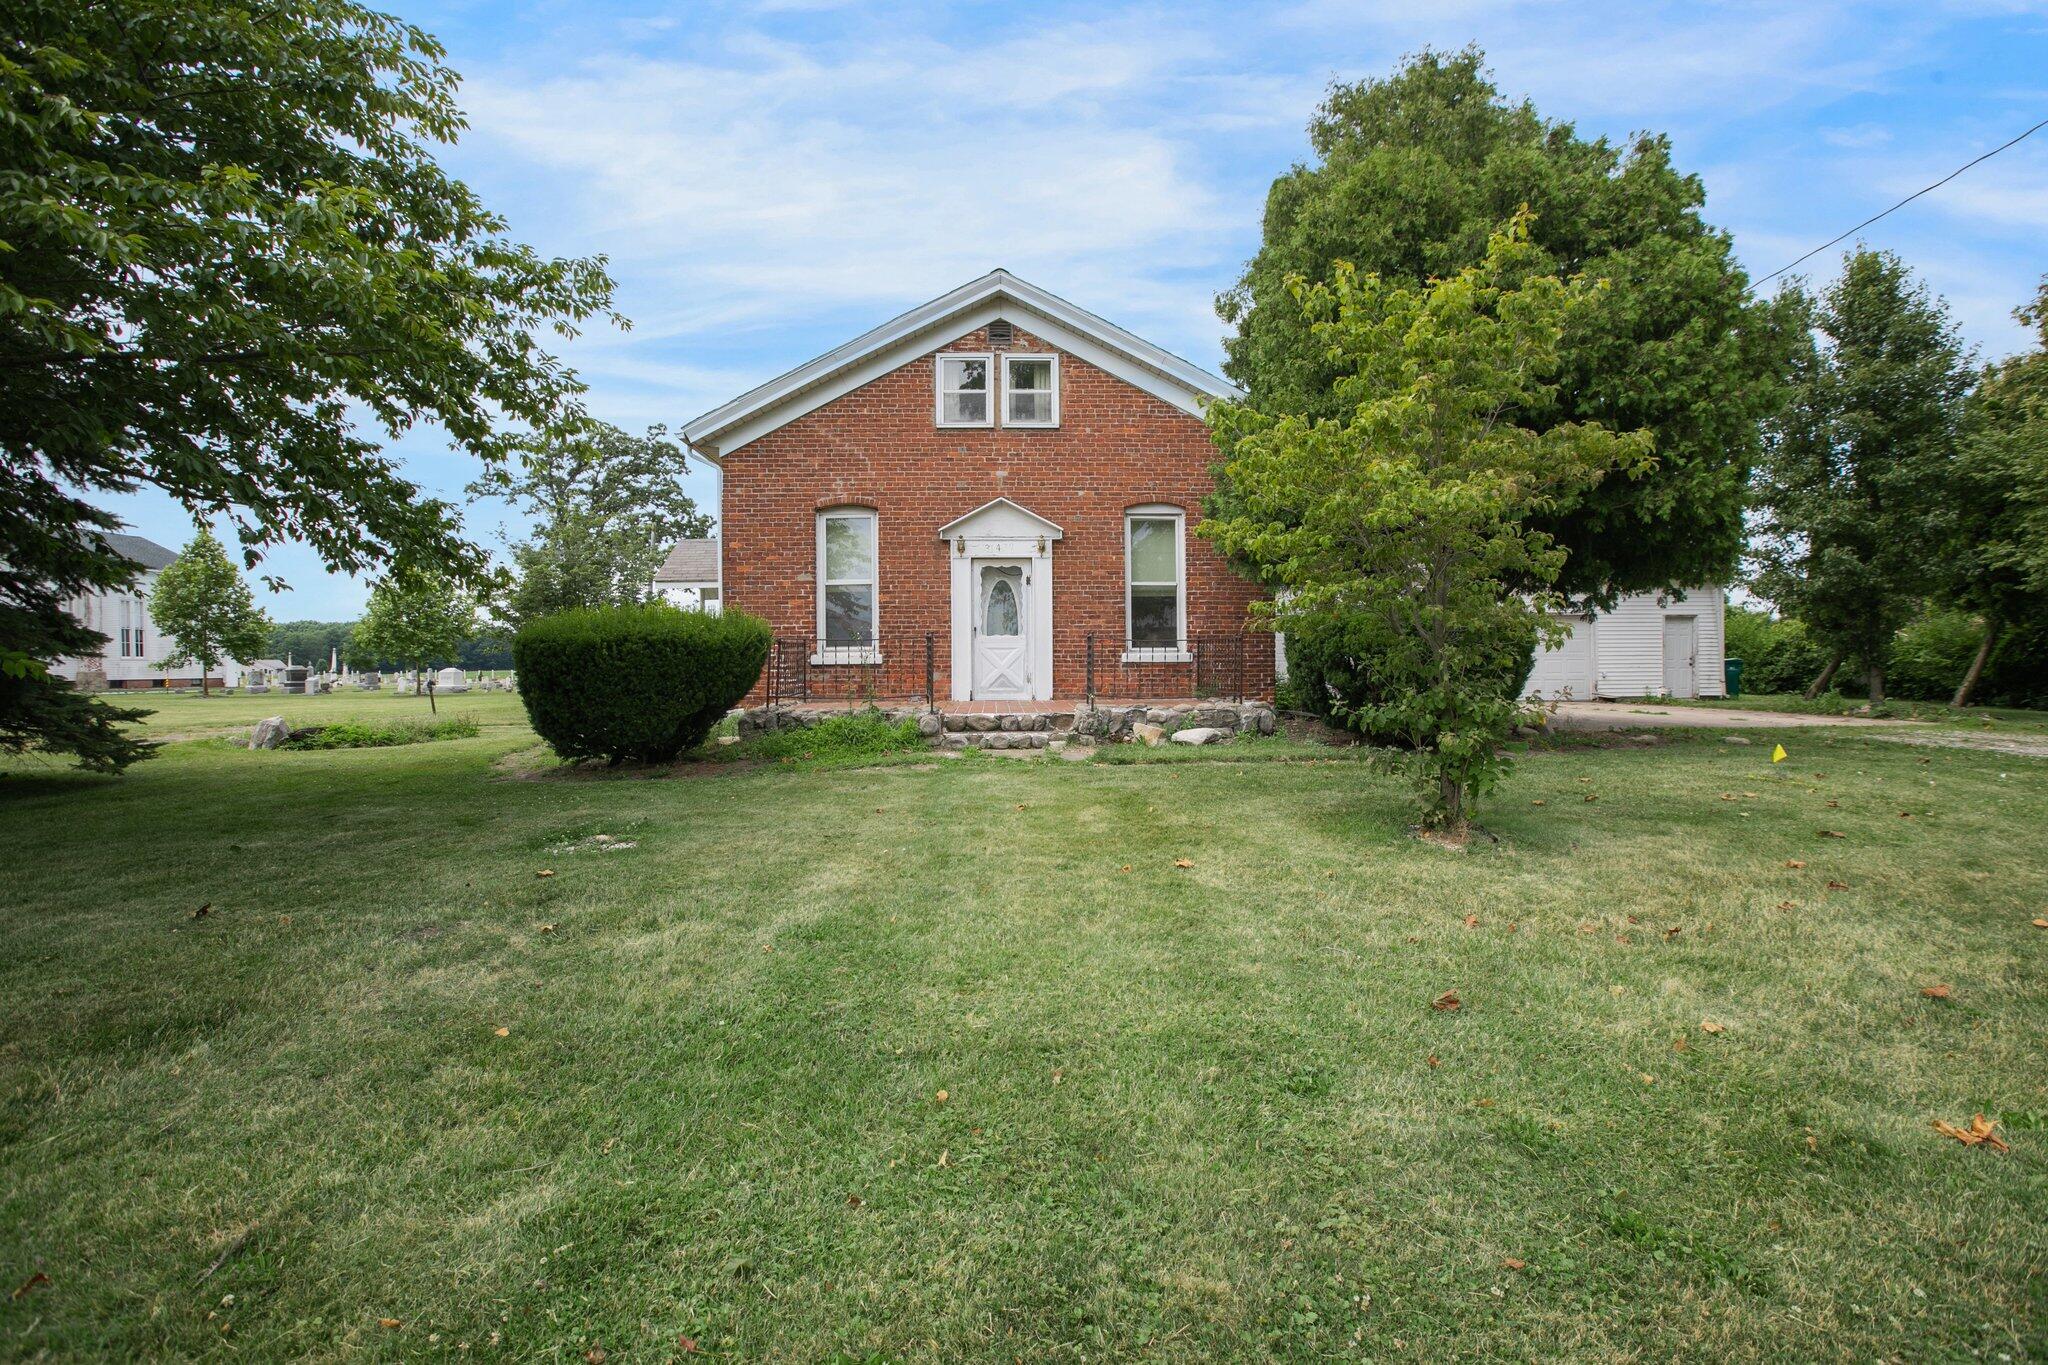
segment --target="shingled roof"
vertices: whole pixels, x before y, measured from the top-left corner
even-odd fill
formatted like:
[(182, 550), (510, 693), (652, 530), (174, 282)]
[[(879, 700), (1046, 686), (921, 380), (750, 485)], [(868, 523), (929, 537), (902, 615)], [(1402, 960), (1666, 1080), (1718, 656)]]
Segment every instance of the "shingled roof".
[(679, 541), (654, 576), (654, 581), (661, 583), (716, 583), (719, 579), (719, 541), (714, 537)]
[(168, 566), (177, 558), (177, 553), (144, 537), (122, 533), (102, 533), (99, 538), (110, 549), (145, 570), (158, 570)]

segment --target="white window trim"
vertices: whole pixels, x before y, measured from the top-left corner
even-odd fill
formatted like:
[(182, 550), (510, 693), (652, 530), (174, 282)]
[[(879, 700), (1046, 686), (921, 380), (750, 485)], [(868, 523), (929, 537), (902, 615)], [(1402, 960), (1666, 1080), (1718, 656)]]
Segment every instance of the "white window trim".
[[(1006, 352), (1001, 355), (1000, 371), (1002, 387), (1003, 426), (1021, 429), (1054, 429), (1060, 425), (1060, 366), (1058, 353)], [(1014, 361), (1046, 361), (1050, 363), (1050, 421), (1017, 421), (1010, 418), (1007, 405), (1010, 394), (1010, 364)]]
[[(815, 517), (816, 530), (815, 649), (809, 663), (820, 666), (878, 664), (883, 661), (879, 643), (881, 633), (879, 579), (880, 575), (879, 518), (876, 509), (857, 505), (820, 508)], [(830, 646), (826, 644), (826, 590), (829, 585), (826, 572), (825, 527), (828, 520), (861, 518), (870, 522), (872, 578), (866, 580), (871, 592), (874, 644), (865, 646)], [(857, 583), (863, 580), (837, 580), (841, 584)]]
[[(999, 398), (997, 357), (991, 352), (939, 351), (934, 355), (934, 382), (935, 386), (934, 417), (936, 426), (940, 428), (969, 429), (993, 427)], [(944, 381), (946, 362), (950, 360), (980, 360), (986, 363), (987, 382), (984, 420), (978, 421), (946, 421), (944, 401), (947, 391)]]
[[(1127, 508), (1124, 513), (1125, 586), (1124, 593), (1126, 646), (1120, 661), (1126, 664), (1171, 664), (1191, 662), (1193, 657), (1188, 648), (1186, 545), (1186, 513), (1182, 508), (1164, 503)], [(1177, 644), (1174, 648), (1136, 646), (1133, 640), (1131, 603), (1133, 586), (1131, 553), (1133, 520), (1172, 519), (1175, 523)]]

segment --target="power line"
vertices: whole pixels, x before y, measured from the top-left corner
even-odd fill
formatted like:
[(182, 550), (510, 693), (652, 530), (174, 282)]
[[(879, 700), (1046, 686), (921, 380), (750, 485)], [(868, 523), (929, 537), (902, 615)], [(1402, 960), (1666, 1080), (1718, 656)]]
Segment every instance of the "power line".
[(2001, 145), (1971, 160), (1942, 178), (1904, 198), (1827, 242), (1754, 282), (1759, 286), (1787, 272), (1813, 256), (1843, 241), (1916, 199), (1950, 182), (1971, 168), (2012, 147), (2048, 125), (2048, 119), (2044, 119)]

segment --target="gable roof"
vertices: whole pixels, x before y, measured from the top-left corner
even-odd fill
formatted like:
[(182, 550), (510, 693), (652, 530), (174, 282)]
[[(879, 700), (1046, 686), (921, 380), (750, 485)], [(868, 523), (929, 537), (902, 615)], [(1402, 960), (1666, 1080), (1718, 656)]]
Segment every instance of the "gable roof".
[(965, 332), (972, 332), (1001, 317), (1019, 323), (1030, 333), (1197, 417), (1212, 398), (1243, 396), (1232, 384), (1045, 290), (999, 268), (911, 310), (687, 423), (680, 432), (694, 451), (713, 461)]
[(718, 538), (682, 540), (671, 550), (663, 564), (655, 572), (654, 581), (658, 583), (716, 583), (719, 578), (719, 563)]
[(1063, 539), (1064, 532), (1058, 525), (1006, 497), (998, 497), (942, 526), (937, 533), (940, 540), (950, 539), (956, 534), (1031, 536), (1043, 535), (1055, 540)]
[(163, 569), (176, 560), (178, 553), (144, 537), (123, 533), (100, 533), (99, 539), (111, 550), (147, 571)]

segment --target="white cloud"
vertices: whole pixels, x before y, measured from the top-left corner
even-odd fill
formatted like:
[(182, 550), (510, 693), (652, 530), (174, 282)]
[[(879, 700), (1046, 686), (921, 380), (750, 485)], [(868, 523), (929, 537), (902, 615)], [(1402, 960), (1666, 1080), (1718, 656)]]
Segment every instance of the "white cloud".
[(643, 342), (798, 321), (855, 305), (895, 310), (1001, 265), (1138, 327), (1169, 317), (1180, 344), (1193, 326), (1212, 350), (1216, 327), (1204, 289), (1157, 287), (1164, 272), (1234, 267), (1225, 239), (1243, 236), (1247, 210), (1210, 189), (1183, 129), (1160, 121), (1145, 100), (1206, 51), (1195, 39), (1156, 36), (1131, 20), (1038, 32), (962, 50), (926, 37), (814, 50), (744, 34), (691, 61), (603, 55), (552, 77), (501, 67), (468, 81), (463, 96), (473, 128), (467, 143), (576, 191), (560, 233), (613, 257)]

